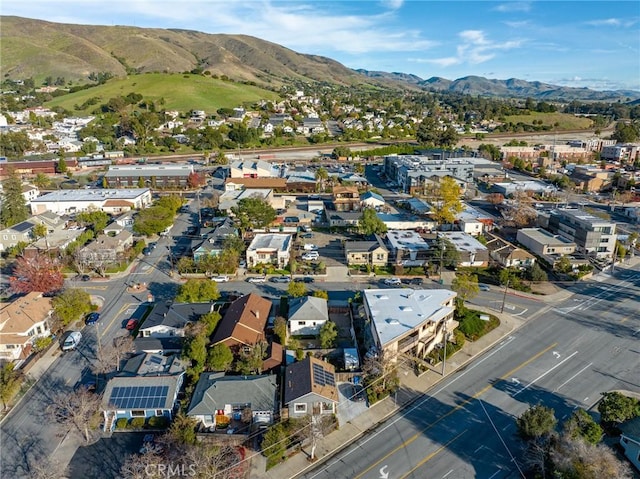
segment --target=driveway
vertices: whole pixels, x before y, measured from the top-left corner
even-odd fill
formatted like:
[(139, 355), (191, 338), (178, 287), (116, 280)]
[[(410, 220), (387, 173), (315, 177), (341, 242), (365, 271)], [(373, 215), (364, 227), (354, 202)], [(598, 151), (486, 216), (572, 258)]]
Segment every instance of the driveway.
[(357, 417), (368, 409), (367, 401), (358, 401), (353, 397), (355, 393), (355, 388), (353, 384), (349, 382), (342, 382), (337, 384), (339, 403), (337, 407), (337, 415), (340, 426), (352, 421)]

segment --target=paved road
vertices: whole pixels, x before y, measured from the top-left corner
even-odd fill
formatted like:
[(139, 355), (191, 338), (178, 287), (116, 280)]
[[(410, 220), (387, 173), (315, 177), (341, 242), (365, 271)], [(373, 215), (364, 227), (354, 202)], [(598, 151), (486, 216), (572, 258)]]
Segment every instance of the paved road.
[(357, 479), (378, 479), (388, 473), (389, 479), (419, 478), (515, 478), (520, 476), (514, 456), (520, 456), (520, 444), (515, 435), (515, 418), (533, 404), (541, 402), (555, 409), (558, 420), (566, 419), (576, 407), (593, 409), (603, 391), (619, 388), (640, 391), (640, 351), (637, 344), (640, 333), (640, 271), (635, 269), (616, 272), (616, 277), (576, 286), (574, 296), (559, 303), (503, 341), (469, 366), (451, 376), (434, 390), (317, 469), (304, 475), (306, 479), (342, 478)]

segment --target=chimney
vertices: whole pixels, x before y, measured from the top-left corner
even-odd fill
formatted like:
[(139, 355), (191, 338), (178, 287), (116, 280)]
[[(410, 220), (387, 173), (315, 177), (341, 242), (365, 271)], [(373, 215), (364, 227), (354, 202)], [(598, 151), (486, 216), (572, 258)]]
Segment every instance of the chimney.
[(254, 313), (255, 317), (258, 319), (260, 319), (260, 313), (257, 309)]

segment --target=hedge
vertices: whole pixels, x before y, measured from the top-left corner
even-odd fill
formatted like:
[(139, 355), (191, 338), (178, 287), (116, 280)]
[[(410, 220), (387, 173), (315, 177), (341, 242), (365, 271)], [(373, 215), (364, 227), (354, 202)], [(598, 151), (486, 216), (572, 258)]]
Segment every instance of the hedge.
[(130, 426), (133, 428), (140, 428), (144, 427), (146, 420), (146, 418), (140, 417), (135, 417), (130, 420)]
[(168, 424), (167, 418), (163, 416), (155, 416), (148, 419), (148, 426), (152, 428), (166, 428)]
[(129, 421), (125, 418), (118, 418), (116, 422), (116, 429), (123, 429), (127, 428), (128, 422)]

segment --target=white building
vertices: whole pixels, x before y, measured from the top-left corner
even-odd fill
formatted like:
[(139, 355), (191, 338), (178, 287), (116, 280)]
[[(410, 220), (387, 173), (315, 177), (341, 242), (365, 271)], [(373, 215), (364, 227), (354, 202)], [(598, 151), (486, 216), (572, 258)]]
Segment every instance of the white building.
[(280, 177), (280, 170), (270, 163), (260, 160), (240, 160), (238, 161), (234, 161), (230, 166), (230, 178), (261, 178)]
[(371, 335), (374, 343), (372, 352), (377, 353), (384, 352), (388, 359), (395, 359), (397, 355), (406, 353), (420, 357), (424, 357), (443, 341), (445, 331), (452, 332), (458, 324), (453, 318), (457, 293), (448, 290), (440, 289), (420, 289), (414, 290), (403, 288), (401, 289), (379, 289), (363, 291), (364, 300), (363, 305), (365, 317), (370, 321)]
[(289, 263), (292, 239), (291, 235), (287, 234), (279, 234), (265, 233), (263, 234), (256, 234), (251, 243), (247, 249), (246, 254), (247, 265), (250, 267), (260, 264), (270, 263), (275, 264), (282, 269)]
[(289, 300), (288, 328), (291, 335), (318, 335), (322, 326), (328, 321), (328, 310), (327, 299), (310, 296), (302, 296), (304, 297), (294, 298)]
[(460, 232), (439, 232), (437, 237), (443, 238), (451, 242), (459, 254), (459, 258), (457, 266), (466, 267), (481, 267), (488, 266), (489, 258), (489, 249), (472, 236), (466, 233)]
[(71, 214), (92, 209), (100, 210), (109, 213), (118, 213), (135, 209), (143, 209), (152, 203), (151, 189), (145, 188), (133, 188), (131, 189), (104, 189), (82, 190), (61, 190), (43, 195), (31, 201), (31, 210), (34, 215), (49, 211), (60, 215), (65, 214)]

